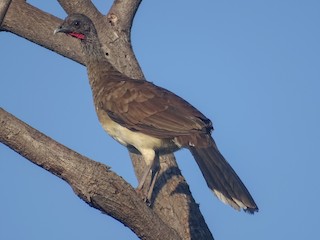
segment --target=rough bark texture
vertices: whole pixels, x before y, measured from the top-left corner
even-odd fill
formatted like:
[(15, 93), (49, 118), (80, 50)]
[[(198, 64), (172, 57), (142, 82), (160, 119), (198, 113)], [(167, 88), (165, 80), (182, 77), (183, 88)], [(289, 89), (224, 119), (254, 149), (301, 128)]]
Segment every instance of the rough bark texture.
[[(151, 229), (140, 229), (142, 226), (146, 228), (146, 225), (131, 225), (134, 221), (126, 216), (118, 210), (125, 206), (128, 212), (133, 205), (136, 209), (146, 208), (142, 201), (138, 202), (128, 195), (121, 193), (133, 191), (131, 187), (124, 183), (118, 183), (109, 190), (101, 191), (105, 188), (95, 183), (102, 181), (108, 176), (117, 177), (101, 164), (91, 161), (73, 152), (73, 172), (61, 161), (52, 163), (41, 155), (50, 153), (57, 154), (57, 143), (51, 143), (41, 150), (32, 149), (26, 150), (29, 139), (23, 138), (19, 139), (14, 137), (23, 131), (20, 123), (15, 130), (9, 128), (11, 121), (17, 121), (1, 110), (0, 127), (1, 136), (0, 141), (31, 161), (66, 180), (72, 187), (78, 195), (91, 205), (111, 215), (127, 225), (142, 239), (160, 239), (151, 237), (158, 236)], [(181, 174), (173, 155), (167, 155), (161, 158), (161, 172), (155, 188), (155, 197), (153, 205), (143, 214), (128, 217), (133, 218), (142, 218), (139, 220), (145, 221), (146, 214), (157, 215), (148, 217), (158, 217), (162, 219), (162, 228), (153, 227), (161, 234), (161, 238), (165, 239), (163, 233), (172, 227), (182, 239), (213, 239), (211, 234), (201, 214), (197, 205), (192, 197), (187, 184)], [(89, 0), (76, 1), (72, 0), (58, 0), (67, 13), (78, 12), (88, 15), (94, 22), (98, 31), (101, 43), (108, 59), (118, 70), (133, 78), (144, 79), (143, 74), (132, 50), (130, 39), (130, 32), (133, 19), (141, 0), (123, 1), (115, 0), (107, 16), (102, 15)], [(7, 1), (8, 6), (1, 2), (0, 7), (0, 31), (9, 31), (77, 62), (83, 64), (79, 43), (69, 39), (65, 41), (66, 36), (61, 35), (57, 36), (52, 35), (54, 29), (61, 24), (62, 20), (40, 10), (21, 0), (12, 0), (11, 4)], [(130, 154), (138, 178), (141, 178), (144, 163), (138, 155)], [(33, 133), (33, 141), (54, 141), (38, 133)], [(106, 202), (106, 194), (117, 195), (121, 200)], [(89, 173), (98, 170), (100, 179), (93, 179)], [(169, 239), (178, 239), (172, 229), (169, 234), (173, 234)], [(71, 179), (79, 175), (82, 176), (82, 181)], [(112, 215), (108, 207), (118, 213)], [(2, 12), (4, 17), (2, 23), (1, 20)], [(84, 166), (88, 171), (83, 173)], [(120, 201), (124, 206), (118, 206)]]
[(107, 166), (89, 159), (65, 147), (24, 123), (0, 108), (0, 141), (8, 146), (35, 164), (45, 169), (68, 182), (78, 196), (90, 205), (115, 218), (130, 228), (142, 239), (160, 239), (181, 239), (177, 232), (170, 228), (142, 201), (133, 188), (120, 177), (110, 170)]
[(11, 2), (11, 0), (2, 0), (0, 3), (0, 27), (1, 25), (3, 20), (6, 14), (8, 9)]

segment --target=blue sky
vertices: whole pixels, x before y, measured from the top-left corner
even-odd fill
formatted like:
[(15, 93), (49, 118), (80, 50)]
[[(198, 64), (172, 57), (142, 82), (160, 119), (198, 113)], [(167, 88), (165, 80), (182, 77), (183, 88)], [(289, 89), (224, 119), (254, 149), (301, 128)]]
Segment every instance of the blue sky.
[[(319, 92), (320, 86), (320, 2), (315, 0), (299, 1), (288, 0), (276, 1), (220, 1), (210, 0), (188, 1), (177, 0), (169, 2), (159, 1), (143, 1), (134, 22), (132, 40), (134, 50), (147, 79), (178, 94), (194, 105), (213, 121), (215, 129), (213, 135), (221, 151), (246, 184), (260, 208), (260, 212), (252, 216), (232, 209), (219, 202), (208, 189), (194, 160), (186, 149), (175, 154), (180, 167), (189, 184), (210, 229), (216, 239), (319, 239), (319, 215), (318, 200), (320, 196), (319, 178), (320, 100)], [(0, 106), (49, 136), (82, 154), (111, 166), (113, 170), (136, 187), (137, 183), (126, 149), (106, 135), (100, 125), (95, 114), (85, 68), (48, 50), (8, 33), (0, 32), (1, 67), (0, 84)], [(134, 234), (120, 223), (90, 207), (77, 197), (65, 182), (27, 161), (0, 143), (0, 239), (12, 240), (19, 239), (137, 239)], [(29, 2), (61, 18), (67, 16), (55, 1), (34, 0)], [(110, 1), (95, 1), (102, 12), (107, 12)]]

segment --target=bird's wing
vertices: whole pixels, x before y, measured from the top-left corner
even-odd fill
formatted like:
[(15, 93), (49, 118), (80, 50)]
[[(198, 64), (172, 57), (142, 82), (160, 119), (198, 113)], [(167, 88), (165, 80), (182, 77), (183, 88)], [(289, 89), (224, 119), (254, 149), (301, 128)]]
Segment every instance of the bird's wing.
[(155, 137), (164, 138), (169, 138), (199, 133), (209, 133), (212, 129), (211, 121), (195, 108), (186, 101), (169, 91), (146, 81), (134, 80), (126, 81), (109, 82), (105, 88), (107, 92), (103, 93), (103, 97), (99, 98), (102, 104), (99, 104), (112, 120), (125, 127), (131, 130), (141, 132)]

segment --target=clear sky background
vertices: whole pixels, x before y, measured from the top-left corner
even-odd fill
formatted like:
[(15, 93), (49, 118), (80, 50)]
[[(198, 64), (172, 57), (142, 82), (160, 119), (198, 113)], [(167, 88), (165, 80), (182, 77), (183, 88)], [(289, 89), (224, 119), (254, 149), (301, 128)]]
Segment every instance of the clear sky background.
[[(252, 216), (242, 212), (238, 212), (218, 201), (207, 187), (198, 167), (188, 151), (182, 150), (176, 154), (178, 163), (205, 218), (215, 238), (224, 240), (239, 239), (267, 240), (274, 239), (319, 239), (320, 160), (319, 155), (320, 123), (320, 0), (298, 1), (294, 0), (244, 1), (232, 0), (228, 1), (206, 0), (191, 1), (175, 0), (171, 1), (143, 1), (135, 19), (132, 34), (133, 47), (147, 79), (180, 95), (195, 106), (213, 121), (215, 129), (213, 135), (221, 151), (245, 183), (260, 208), (260, 212)], [(32, 126), (65, 145), (86, 156), (111, 166), (113, 170), (136, 187), (137, 183), (127, 150), (109, 137), (102, 129), (95, 114), (85, 68), (50, 51), (9, 33), (0, 32), (0, 106)], [(0, 240), (36, 239), (137, 239), (134, 234), (120, 223), (90, 207), (77, 197), (65, 182), (26, 160), (0, 143)], [(33, 0), (29, 2), (61, 18), (67, 17), (56, 1)], [(103, 14), (107, 12), (112, 1), (96, 1)]]

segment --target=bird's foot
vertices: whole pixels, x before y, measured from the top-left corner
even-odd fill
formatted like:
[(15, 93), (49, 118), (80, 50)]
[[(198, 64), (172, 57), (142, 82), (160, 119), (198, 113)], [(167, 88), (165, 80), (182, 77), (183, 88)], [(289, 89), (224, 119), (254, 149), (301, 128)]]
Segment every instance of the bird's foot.
[(136, 192), (147, 205), (147, 206), (151, 206), (151, 198), (150, 200), (147, 193), (148, 192), (143, 189), (144, 188), (139, 188), (139, 187), (135, 189)]

